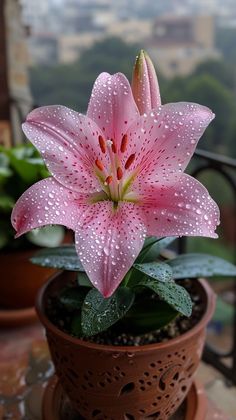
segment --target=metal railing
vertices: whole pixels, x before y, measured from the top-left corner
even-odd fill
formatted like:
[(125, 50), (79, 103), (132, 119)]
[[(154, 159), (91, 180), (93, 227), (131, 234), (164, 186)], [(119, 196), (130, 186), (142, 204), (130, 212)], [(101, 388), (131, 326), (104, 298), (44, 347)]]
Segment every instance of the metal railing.
[[(193, 160), (195, 164), (193, 169), (191, 175), (196, 178), (202, 173), (212, 171), (221, 175), (230, 187), (234, 195), (235, 209), (236, 207), (236, 160), (231, 158), (230, 158), (206, 151), (197, 149), (194, 155)], [(214, 347), (208, 343), (206, 344), (203, 355), (203, 360), (212, 365), (222, 373), (232, 384), (236, 384), (236, 301), (234, 307), (233, 331), (233, 338), (231, 347), (229, 351), (222, 352), (214, 346)], [(185, 237), (179, 240), (178, 249), (179, 252), (184, 253), (187, 248), (187, 243), (188, 239)], [(236, 280), (234, 283), (234, 299), (236, 299)], [(234, 245), (234, 249), (236, 249), (236, 238), (235, 236)], [(234, 258), (236, 263), (236, 252)], [(227, 359), (227, 364), (223, 362)], [(236, 220), (236, 214), (235, 216), (235, 222)]]

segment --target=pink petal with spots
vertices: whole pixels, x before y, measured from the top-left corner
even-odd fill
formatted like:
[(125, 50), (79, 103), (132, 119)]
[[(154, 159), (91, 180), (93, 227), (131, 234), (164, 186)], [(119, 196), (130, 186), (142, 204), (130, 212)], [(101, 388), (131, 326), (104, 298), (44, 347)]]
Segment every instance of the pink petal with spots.
[(101, 73), (96, 80), (94, 85), (87, 112), (87, 116), (97, 123), (97, 124), (103, 132), (106, 139), (115, 139), (118, 149), (123, 135), (126, 133), (128, 127), (136, 120), (139, 115), (139, 113), (132, 94), (130, 85), (126, 77), (120, 73), (113, 75), (106, 73)]
[(88, 118), (74, 111), (62, 106), (48, 106), (35, 109), (27, 116), (26, 123), (23, 124), (23, 131), (40, 152), (51, 174), (63, 185), (75, 191), (82, 192), (92, 192), (100, 190), (98, 181), (94, 174), (94, 166), (96, 158), (105, 159), (99, 147), (98, 138), (101, 132), (95, 123)]
[(159, 185), (143, 185), (142, 192), (143, 210), (146, 215), (148, 235), (163, 236), (203, 236), (215, 238), (219, 236), (214, 232), (219, 222), (219, 208), (209, 194), (206, 188), (198, 181), (192, 177), (186, 174), (180, 174), (176, 184), (173, 180), (173, 185), (168, 185), (168, 187), (159, 187)]
[(127, 149), (123, 156), (122, 162), (124, 163), (132, 153), (135, 153), (135, 160), (131, 169), (139, 168), (140, 178), (140, 183), (142, 183), (144, 178), (150, 182), (160, 182), (164, 185), (172, 175), (184, 171), (189, 161), (195, 150), (198, 141), (215, 115), (207, 108), (198, 104), (181, 102), (179, 103), (172, 103), (164, 105), (155, 110), (152, 110), (147, 116), (143, 115), (129, 129), (127, 134), (129, 140)]
[(86, 202), (87, 196), (73, 192), (64, 187), (52, 178), (50, 177), (36, 183), (27, 190), (24, 193), (18, 200), (13, 210), (11, 218), (12, 224), (17, 233), (16, 236), (17, 237), (35, 228), (51, 224), (58, 224), (66, 226), (68, 228), (75, 230), (80, 214), (86, 206)]
[(117, 210), (114, 210), (112, 201), (103, 201), (95, 204), (89, 207), (87, 211), (82, 214), (80, 220), (76, 233), (76, 248), (80, 259), (93, 285), (102, 293), (104, 297), (109, 297), (116, 289), (132, 265), (140, 251), (144, 242), (146, 229), (141, 216), (141, 211), (138, 206), (132, 203), (119, 203)]

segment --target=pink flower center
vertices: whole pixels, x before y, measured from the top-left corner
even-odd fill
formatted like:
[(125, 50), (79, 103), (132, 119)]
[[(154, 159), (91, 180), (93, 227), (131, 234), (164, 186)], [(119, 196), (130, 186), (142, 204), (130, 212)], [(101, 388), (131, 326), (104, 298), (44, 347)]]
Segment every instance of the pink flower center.
[[(135, 153), (131, 154), (122, 165), (122, 154), (126, 153), (128, 142), (128, 137), (126, 133), (122, 139), (120, 147), (120, 153), (118, 153), (116, 143), (114, 139), (108, 139), (106, 140), (101, 136), (98, 137), (98, 141), (101, 152), (109, 157), (109, 164), (105, 165), (101, 159), (95, 159), (95, 172), (101, 184), (102, 188), (107, 195), (108, 199), (114, 201), (116, 204), (120, 201), (131, 201), (125, 194), (128, 190), (133, 180), (135, 175), (132, 170), (132, 166), (135, 160)], [(132, 195), (132, 201), (134, 201), (136, 196)]]

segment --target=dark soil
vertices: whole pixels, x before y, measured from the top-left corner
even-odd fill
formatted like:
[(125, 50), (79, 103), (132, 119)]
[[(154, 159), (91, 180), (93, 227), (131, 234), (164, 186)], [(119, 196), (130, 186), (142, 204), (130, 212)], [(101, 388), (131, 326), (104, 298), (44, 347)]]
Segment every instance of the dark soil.
[[(158, 343), (164, 342), (177, 337), (186, 332), (196, 325), (202, 317), (205, 309), (203, 302), (201, 300), (196, 288), (194, 280), (185, 280), (177, 282), (185, 287), (191, 296), (193, 304), (192, 315), (188, 318), (184, 316), (179, 316), (165, 327), (162, 329), (141, 335), (135, 335), (128, 333), (118, 333), (115, 324), (107, 330), (92, 337), (86, 338), (83, 337), (84, 340), (93, 342), (98, 344), (120, 346), (135, 346)], [(48, 302), (47, 315), (53, 324), (63, 331), (70, 335), (71, 316), (70, 313), (63, 311), (63, 308), (59, 304), (57, 297), (53, 297)]]

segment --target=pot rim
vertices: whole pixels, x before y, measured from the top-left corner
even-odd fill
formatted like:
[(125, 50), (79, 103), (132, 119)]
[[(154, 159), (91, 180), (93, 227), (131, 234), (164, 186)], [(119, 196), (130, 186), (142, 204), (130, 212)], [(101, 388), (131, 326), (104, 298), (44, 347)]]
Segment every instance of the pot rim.
[(30, 307), (28, 307), (16, 309), (4, 309), (0, 308), (0, 327), (16, 327), (18, 326), (30, 324), (34, 322), (37, 322), (37, 315), (34, 306)]
[(47, 289), (52, 282), (64, 272), (62, 270), (51, 277), (40, 289), (37, 295), (35, 306), (36, 311), (39, 318), (44, 327), (52, 332), (57, 336), (73, 345), (78, 345), (92, 349), (103, 350), (114, 353), (137, 353), (149, 350), (160, 349), (160, 350), (169, 349), (178, 345), (186, 340), (191, 339), (191, 337), (199, 333), (207, 324), (213, 315), (215, 307), (216, 295), (206, 280), (202, 278), (192, 280), (198, 282), (204, 291), (207, 299), (206, 309), (200, 321), (191, 329), (177, 337), (169, 340), (163, 343), (156, 343), (137, 346), (119, 346), (99, 344), (73, 337), (57, 328), (47, 317), (43, 306), (43, 298)]

